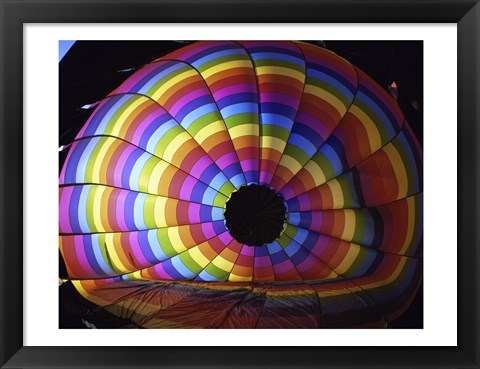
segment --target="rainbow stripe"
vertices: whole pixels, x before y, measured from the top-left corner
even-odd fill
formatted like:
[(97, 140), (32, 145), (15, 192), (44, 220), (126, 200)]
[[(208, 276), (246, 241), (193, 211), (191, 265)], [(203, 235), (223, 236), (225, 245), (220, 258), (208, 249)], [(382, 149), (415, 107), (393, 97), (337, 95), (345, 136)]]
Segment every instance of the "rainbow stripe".
[[(59, 246), (72, 282), (84, 297), (115, 315), (132, 320), (134, 326), (152, 328), (295, 328), (382, 327), (407, 309), (421, 283), (423, 263), (423, 151), (394, 99), (366, 74), (329, 50), (301, 42), (277, 41), (203, 41), (187, 45), (142, 67), (99, 103), (71, 145), (59, 179)], [(224, 213), (226, 201), (237, 188), (252, 184), (266, 185), (278, 192), (288, 210), (282, 234), (273, 243), (253, 247), (236, 242), (225, 226)]]

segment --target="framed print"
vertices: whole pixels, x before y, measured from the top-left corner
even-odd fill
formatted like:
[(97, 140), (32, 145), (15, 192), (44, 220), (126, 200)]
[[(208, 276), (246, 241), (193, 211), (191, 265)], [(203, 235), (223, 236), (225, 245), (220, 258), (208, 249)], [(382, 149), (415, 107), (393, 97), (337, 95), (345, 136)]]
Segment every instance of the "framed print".
[(478, 367), (478, 172), (479, 6), (477, 1), (386, 2), (300, 2), (267, 1), (254, 4), (235, 2), (19, 2), (1, 1), (2, 11), (1, 220), (2, 254), (1, 367), (418, 367)]

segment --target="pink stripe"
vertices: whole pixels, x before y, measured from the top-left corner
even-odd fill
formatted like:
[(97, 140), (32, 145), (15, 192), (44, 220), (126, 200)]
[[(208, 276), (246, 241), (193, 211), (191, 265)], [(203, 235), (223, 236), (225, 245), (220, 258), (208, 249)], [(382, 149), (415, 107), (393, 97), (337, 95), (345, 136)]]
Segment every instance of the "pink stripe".
[(138, 232), (130, 232), (129, 237), (130, 246), (135, 256), (137, 262), (138, 261), (143, 267), (147, 267), (152, 265), (151, 264), (145, 257), (142, 251), (138, 241)]
[(260, 102), (262, 103), (271, 102), (278, 103), (289, 106), (294, 109), (297, 110), (300, 104), (300, 100), (294, 97), (294, 96), (278, 93), (260, 93)]
[(258, 169), (258, 160), (256, 159), (251, 159), (247, 160), (242, 160), (240, 163), (242, 168), (244, 172), (251, 171), (257, 171)]
[(204, 156), (200, 158), (190, 170), (190, 174), (196, 178), (200, 178), (203, 173), (208, 166), (212, 164), (211, 158), (207, 156), (209, 155), (204, 155)]
[(60, 192), (59, 207), (59, 217), (60, 233), (73, 233), (69, 217), (70, 200), (73, 192), (74, 187), (63, 187)]
[[(331, 132), (323, 123), (314, 117), (311, 116), (304, 112), (300, 109), (297, 116), (296, 121), (307, 126), (308, 127), (312, 129), (319, 134), (324, 141), (327, 139)], [(335, 122), (338, 126), (339, 121)]]
[(132, 145), (128, 145), (124, 150), (121, 155), (119, 159), (115, 168), (114, 175), (114, 186), (118, 187), (122, 187), (122, 172), (125, 166), (125, 164), (128, 159), (128, 158), (132, 152), (136, 149), (136, 147)]
[(264, 267), (271, 266), (271, 260), (269, 256), (255, 256), (254, 261), (254, 267)]
[(125, 221), (125, 207), (124, 209), (126, 196), (127, 196), (129, 191), (124, 190), (120, 190), (119, 193), (116, 203), (116, 213), (117, 223), (119, 227), (120, 230), (128, 230), (128, 228)]
[(315, 265), (318, 263), (318, 259), (313, 256), (314, 255), (309, 254), (306, 259), (296, 266), (297, 269), (300, 273), (305, 272), (309, 270)]
[(212, 222), (206, 222), (201, 224), (202, 231), (205, 237), (205, 240), (213, 238), (216, 234), (215, 230), (214, 230)]
[(280, 191), (286, 201), (287, 200), (292, 198), (297, 195), (296, 194), (294, 190), (289, 186), (291, 185), (287, 185), (283, 187), (284, 188)]
[(154, 269), (157, 274), (160, 278), (160, 279), (173, 280), (173, 278), (167, 273), (163, 267), (162, 263), (161, 263), (154, 265)]
[(246, 245), (244, 245), (241, 251), (241, 255), (250, 256), (254, 256), (254, 247)]
[(241, 93), (255, 93), (257, 92), (256, 87), (254, 84), (236, 84), (221, 89), (213, 92), (213, 95), (216, 101), (217, 101), (224, 97), (233, 95)]
[(166, 62), (154, 62), (145, 66), (137, 71), (108, 96), (120, 93), (129, 92), (133, 87), (150, 73), (166, 64)]
[(259, 181), (263, 183), (269, 185), (273, 177), (273, 175), (271, 173), (263, 171), (260, 171), (260, 177)]
[(192, 192), (195, 185), (198, 181), (194, 178), (190, 176), (187, 176), (184, 181), (181, 188), (180, 193), (180, 199), (183, 200), (190, 201)]
[(200, 217), (200, 213), (201, 205), (196, 203), (190, 203), (188, 209), (188, 218), (191, 224), (192, 223), (200, 223), (201, 219)]
[(218, 237), (220, 240), (224, 245), (228, 245), (233, 239), (229, 233), (230, 232), (225, 232), (221, 234)]
[[(311, 253), (323, 261), (323, 259), (321, 259), (321, 256), (327, 248), (329, 240), (326, 236), (320, 235), (315, 245), (311, 251)], [(326, 262), (328, 265), (329, 260), (325, 260), (325, 264)]]
[(137, 128), (134, 134), (131, 142), (137, 145), (137, 147), (140, 142), (141, 138), (145, 131), (152, 122), (157, 118), (161, 116), (166, 113), (162, 107), (158, 106), (157, 106), (156, 110), (147, 116)]
[(197, 98), (204, 96), (208, 96), (210, 95), (210, 91), (205, 87), (196, 90), (185, 95), (181, 98), (177, 100), (175, 104), (169, 109), (169, 113), (173, 116), (176, 116), (179, 111), (186, 105)]
[(237, 156), (233, 151), (222, 156), (216, 160), (216, 163), (219, 168), (223, 170), (224, 169), (230, 165), (238, 162), (237, 157)]
[(284, 273), (293, 269), (293, 264), (290, 259), (287, 259), (282, 262), (274, 265), (274, 270), (276, 274), (280, 274)]

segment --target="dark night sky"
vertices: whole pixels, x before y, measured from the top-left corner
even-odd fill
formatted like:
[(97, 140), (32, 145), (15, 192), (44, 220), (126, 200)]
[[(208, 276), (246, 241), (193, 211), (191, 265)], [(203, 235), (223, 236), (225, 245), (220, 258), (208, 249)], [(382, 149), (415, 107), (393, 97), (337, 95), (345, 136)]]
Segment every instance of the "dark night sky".
[[(83, 105), (99, 101), (136, 71), (118, 72), (125, 69), (141, 66), (184, 45), (183, 43), (172, 41), (81, 41), (75, 43), (59, 64), (59, 96), (60, 100), (59, 145), (70, 144), (93, 110), (80, 110)], [(326, 48), (333, 51), (364, 71), (386, 89), (395, 80), (399, 90), (398, 103), (421, 143), (423, 142), (423, 42), (419, 41), (324, 41)], [(403, 316), (388, 325), (392, 328), (416, 328), (423, 327), (423, 285), (411, 306)], [(72, 314), (71, 305), (67, 310), (65, 302), (78, 299), (77, 305), (82, 303), (79, 296), (72, 291), (61, 288), (60, 315), (61, 322), (81, 329), (82, 324), (71, 323), (82, 309), (79, 305)], [(61, 168), (68, 149), (59, 154)], [(61, 266), (60, 274), (65, 275), (65, 267)]]

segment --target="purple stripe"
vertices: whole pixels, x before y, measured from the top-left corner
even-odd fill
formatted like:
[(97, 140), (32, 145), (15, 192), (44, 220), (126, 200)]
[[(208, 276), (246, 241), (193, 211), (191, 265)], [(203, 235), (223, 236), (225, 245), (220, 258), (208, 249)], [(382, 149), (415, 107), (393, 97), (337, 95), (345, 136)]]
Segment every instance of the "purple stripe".
[(318, 133), (324, 141), (328, 138), (331, 132), (328, 129), (322, 122), (304, 112), (300, 111), (299, 111), (296, 122), (304, 125), (308, 127)]
[(65, 233), (73, 233), (71, 226), (69, 218), (69, 205), (71, 197), (74, 187), (64, 187), (61, 193), (59, 204), (59, 214), (60, 232)]
[(140, 69), (136, 72), (129, 78), (125, 82), (120, 85), (118, 89), (112, 93), (127, 92), (136, 92), (137, 88), (135, 91), (134, 87), (137, 85), (142, 86), (147, 82), (151, 80), (154, 76), (160, 72), (160, 68), (168, 62), (153, 62)]
[(89, 276), (100, 276), (91, 266), (88, 260), (85, 250), (84, 240), (83, 236), (79, 235), (75, 235), (74, 238), (75, 251), (77, 258), (78, 261), (82, 268), (87, 274)]
[(223, 170), (224, 169), (230, 165), (236, 163), (234, 164), (238, 163), (237, 156), (233, 151), (222, 156), (216, 160), (216, 162), (217, 166)]
[(126, 225), (125, 218), (125, 200), (129, 192), (129, 191), (124, 190), (120, 190), (118, 196), (116, 200), (116, 219), (120, 230), (128, 230), (127, 223)]
[(140, 142), (141, 138), (145, 131), (152, 122), (163, 114), (165, 114), (160, 106), (157, 106), (157, 109), (148, 115), (137, 128), (134, 133), (132, 140), (132, 143), (136, 144), (138, 147)]
[(190, 174), (196, 178), (200, 178), (203, 173), (207, 167), (211, 165), (213, 163), (211, 159), (207, 156), (209, 155), (204, 155), (204, 156), (200, 158), (190, 170)]
[(229, 232), (225, 232), (221, 234), (218, 237), (224, 245), (228, 245), (233, 239)]
[(254, 266), (255, 268), (262, 267), (267, 267), (272, 265), (271, 262), (271, 260), (269, 256), (256, 256), (254, 259)]
[(118, 187), (122, 187), (122, 173), (126, 162), (130, 156), (131, 153), (135, 150), (136, 150), (136, 147), (132, 145), (128, 145), (122, 153), (118, 161), (114, 171), (114, 186)]
[(242, 249), (240, 253), (242, 255), (250, 256), (254, 256), (254, 247), (246, 245), (243, 245)]
[(261, 103), (267, 103), (269, 102), (278, 103), (289, 106), (293, 109), (297, 110), (300, 104), (300, 100), (290, 95), (279, 93), (262, 92), (261, 94), (260, 92), (260, 99)]
[(190, 176), (187, 176), (184, 181), (181, 188), (179, 197), (183, 200), (187, 200), (185, 201), (191, 200), (192, 191), (194, 187), (198, 181), (194, 178)]
[(213, 93), (213, 95), (216, 101), (217, 101), (225, 97), (241, 93), (257, 93), (257, 90), (255, 85), (250, 83), (251, 84), (237, 84), (226, 87), (219, 90)]
[(210, 92), (207, 87), (203, 87), (199, 89), (198, 89), (187, 94), (178, 99), (169, 110), (169, 112), (172, 116), (176, 116), (181, 109), (186, 105), (192, 101), (200, 97), (205, 96), (210, 96)]
[(188, 218), (191, 224), (192, 223), (200, 223), (201, 221), (200, 217), (201, 205), (196, 203), (190, 203), (188, 209)]
[(246, 159), (248, 160), (243, 160), (240, 162), (241, 166), (242, 167), (244, 172), (251, 171), (258, 171), (258, 160), (256, 159)]
[(281, 274), (286, 272), (292, 269), (292, 263), (290, 259), (287, 259), (282, 262), (278, 264), (274, 264), (274, 270), (276, 274)]
[(132, 250), (135, 256), (136, 261), (138, 261), (143, 267), (147, 267), (152, 265), (151, 264), (145, 257), (142, 251), (137, 237), (138, 233), (139, 232), (131, 232), (129, 235), (129, 242)]
[(214, 227), (212, 222), (206, 222), (201, 224), (202, 231), (205, 237), (205, 239), (209, 239), (213, 238), (216, 234)]

